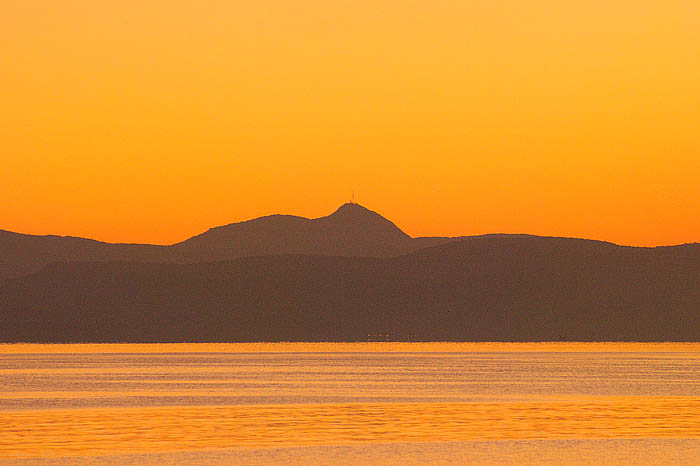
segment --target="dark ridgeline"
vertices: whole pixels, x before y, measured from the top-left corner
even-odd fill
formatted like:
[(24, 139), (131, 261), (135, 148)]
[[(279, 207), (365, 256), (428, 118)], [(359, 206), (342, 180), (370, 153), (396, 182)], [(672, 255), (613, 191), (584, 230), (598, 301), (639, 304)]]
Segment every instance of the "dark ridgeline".
[(181, 262), (193, 262), (216, 261), (241, 257), (293, 254), (362, 257), (389, 257), (404, 254), (429, 245), (443, 244), (451, 238), (411, 238), (394, 224), (380, 215), (357, 204), (348, 203), (343, 205), (329, 216), (313, 219), (287, 215), (274, 215), (215, 228), (173, 246), (173, 260)]
[(27, 235), (0, 230), (0, 280), (24, 275), (41, 270), (46, 265), (54, 262), (99, 261), (153, 262), (160, 263), (189, 263), (219, 261), (252, 256), (287, 254), (291, 253), (336, 256), (387, 257), (408, 253), (419, 248), (448, 242), (451, 238), (411, 238), (387, 219), (357, 204), (345, 204), (330, 216), (314, 219), (285, 215), (273, 215), (215, 228), (185, 241), (168, 246), (161, 246), (137, 244), (110, 244), (83, 238)]
[[(653, 248), (623, 247), (599, 241), (519, 235), (495, 235), (454, 239), (412, 239), (384, 218), (357, 205), (345, 205), (331, 216), (313, 220), (286, 216), (273, 216), (218, 228), (171, 247), (108, 245), (78, 239), (26, 237), (46, 241), (68, 241), (81, 255), (56, 259), (56, 249), (34, 247), (32, 266), (54, 261), (37, 272), (17, 277), (19, 269), (10, 267), (16, 277), (0, 282), (0, 341), (88, 342), (265, 341), (365, 341), (369, 334), (388, 334), (391, 340), (523, 341), (570, 340), (700, 341), (700, 244)], [(2, 267), (23, 256), (32, 256), (28, 251), (15, 251)]]

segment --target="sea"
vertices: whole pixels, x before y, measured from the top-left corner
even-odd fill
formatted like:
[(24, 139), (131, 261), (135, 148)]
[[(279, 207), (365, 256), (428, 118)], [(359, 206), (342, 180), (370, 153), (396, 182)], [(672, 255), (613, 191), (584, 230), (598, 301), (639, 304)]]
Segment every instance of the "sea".
[(700, 464), (700, 343), (415, 343), (369, 342), (363, 343), (141, 344), (0, 344), (0, 465), (354, 465), (532, 465)]

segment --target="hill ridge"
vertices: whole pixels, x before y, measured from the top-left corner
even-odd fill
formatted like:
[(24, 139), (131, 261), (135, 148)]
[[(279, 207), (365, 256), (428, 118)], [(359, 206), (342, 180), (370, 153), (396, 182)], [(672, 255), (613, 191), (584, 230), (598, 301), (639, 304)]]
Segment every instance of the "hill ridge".
[(347, 203), (342, 205), (329, 215), (312, 219), (288, 214), (273, 214), (210, 228), (206, 231), (171, 245), (155, 245), (135, 243), (109, 243), (88, 238), (52, 235), (29, 235), (1, 230), (0, 239), (0, 280), (23, 275), (37, 271), (47, 264), (56, 261), (122, 261), (176, 263), (207, 262), (249, 256), (294, 253), (345, 256), (386, 257), (403, 254), (422, 247), (451, 240), (449, 238), (433, 239), (412, 238), (392, 222), (379, 214), (358, 204)]
[(424, 249), (399, 256), (379, 258), (293, 255), (247, 257), (211, 263), (170, 264), (129, 262), (55, 263), (33, 274), (0, 282), (0, 341), (80, 342), (315, 341), (361, 341), (369, 333), (388, 333), (394, 340), (452, 341), (700, 341), (700, 284), (700, 245), (659, 249), (624, 247), (587, 240), (563, 238), (501, 236), (457, 240), (439, 247)]

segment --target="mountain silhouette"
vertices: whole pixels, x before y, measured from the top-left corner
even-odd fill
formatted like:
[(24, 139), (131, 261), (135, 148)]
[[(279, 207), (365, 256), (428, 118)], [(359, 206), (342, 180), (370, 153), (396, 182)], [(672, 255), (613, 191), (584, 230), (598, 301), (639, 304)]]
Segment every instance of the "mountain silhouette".
[(186, 261), (219, 260), (225, 258), (296, 253), (335, 256), (385, 257), (402, 254), (415, 249), (413, 239), (391, 222), (380, 215), (357, 204), (348, 203), (343, 205), (329, 216), (313, 219), (287, 215), (274, 215), (215, 228), (173, 246), (175, 254)]
[[(347, 257), (293, 254), (251, 257), (208, 263), (176, 264), (122, 262), (53, 263), (36, 273), (0, 282), (0, 341), (80, 342), (331, 341), (363, 341), (371, 334), (388, 334), (391, 340), (460, 341), (541, 341), (545, 340), (612, 341), (700, 341), (700, 244), (652, 248), (625, 247), (598, 241), (518, 235), (494, 235), (457, 240), (394, 257)], [(400, 238), (400, 234), (377, 218), (359, 230), (378, 228)], [(331, 224), (341, 218), (330, 216)]]
[(450, 238), (412, 238), (382, 216), (357, 204), (349, 203), (343, 205), (329, 216), (313, 219), (287, 215), (273, 215), (215, 228), (185, 241), (168, 246), (161, 246), (141, 244), (111, 244), (82, 238), (26, 235), (0, 230), (0, 280), (36, 272), (51, 262), (100, 261), (153, 262), (166, 263), (193, 263), (226, 260), (250, 256), (288, 254), (293, 253), (338, 256), (388, 257), (404, 254), (417, 249), (450, 241)]
[(59, 261), (110, 261), (114, 260), (135, 261), (171, 262), (168, 247), (164, 246), (129, 244), (111, 244), (83, 238), (49, 235), (45, 236), (29, 235), (0, 230), (0, 281), (7, 278), (19, 276), (38, 271), (48, 264)]

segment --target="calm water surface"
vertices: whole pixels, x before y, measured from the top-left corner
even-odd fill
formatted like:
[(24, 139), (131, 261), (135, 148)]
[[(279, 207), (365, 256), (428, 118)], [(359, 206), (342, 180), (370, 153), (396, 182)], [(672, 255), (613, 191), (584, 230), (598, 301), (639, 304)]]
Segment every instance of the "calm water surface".
[(700, 464), (700, 344), (538, 344), (370, 343), (358, 344), (0, 345), (0, 464), (529, 464)]

